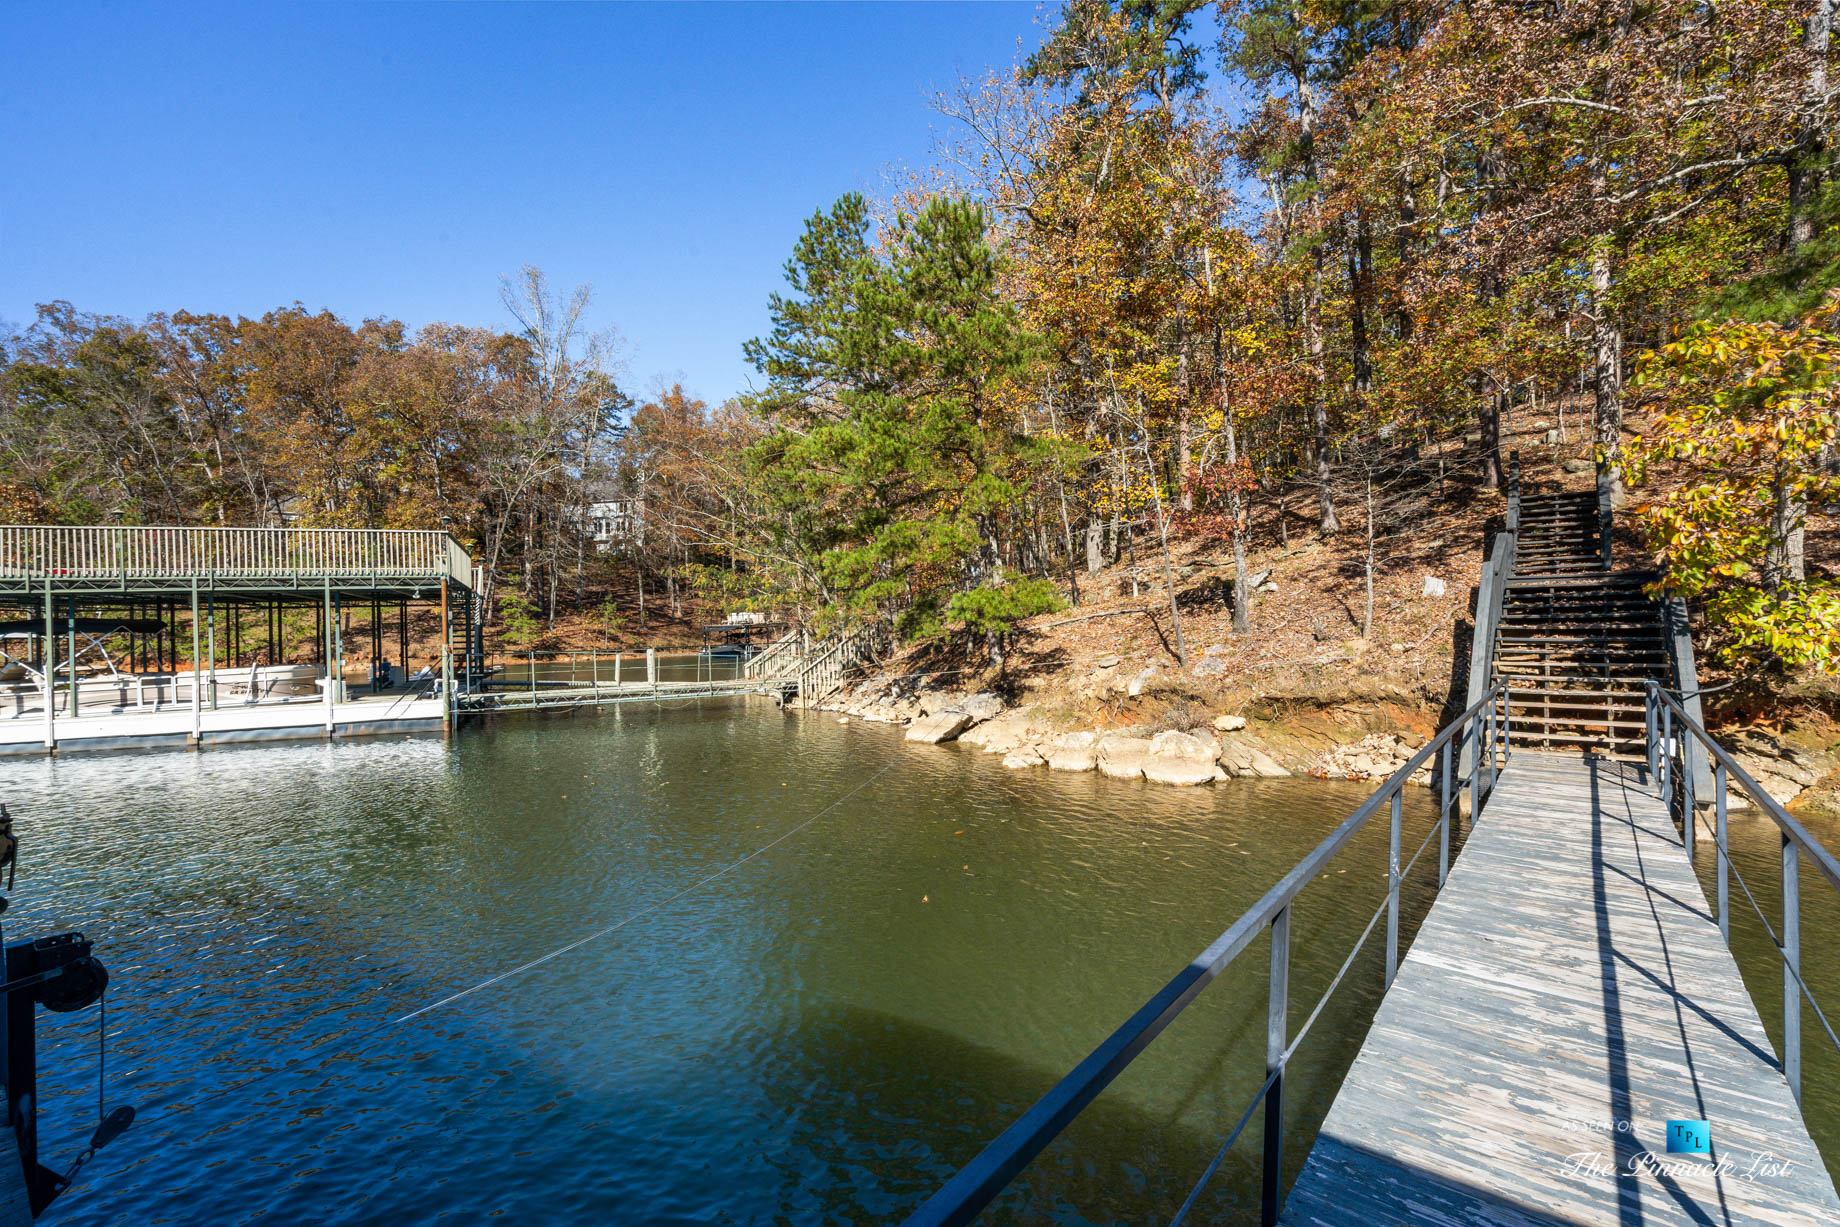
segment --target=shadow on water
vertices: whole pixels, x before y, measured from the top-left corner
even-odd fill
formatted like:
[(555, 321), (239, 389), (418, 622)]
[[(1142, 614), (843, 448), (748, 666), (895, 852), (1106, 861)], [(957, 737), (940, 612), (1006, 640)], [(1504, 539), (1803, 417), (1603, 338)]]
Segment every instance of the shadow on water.
[[(112, 1102), (133, 1101), (145, 1114), (58, 1206), (60, 1223), (242, 1221), (392, 1222), (502, 1214), (516, 1222), (885, 1222), (912, 1208), (1108, 1034), (1364, 798), (1371, 786), (1276, 780), (1182, 791), (1062, 773), (1015, 774), (968, 747), (907, 748), (896, 732), (735, 701), (486, 727), (451, 742), (395, 741), (0, 765), (29, 843), (9, 934), (83, 928), (117, 974), (110, 998)], [(1266, 951), (1258, 942), (1026, 1172), (990, 1217), (995, 1222), (1166, 1222), (1263, 1079)], [(1291, 1019), (1300, 1026), (1385, 891), (1385, 817), (1355, 839), (1296, 903)], [(1295, 1176), (1381, 992), (1382, 926), (1327, 1009), (1287, 1077), (1287, 1175)], [(72, 1153), (94, 1118), (94, 1019), (74, 1015), (46, 1025), (47, 1153)], [(1197, 1221), (1239, 1221), (1256, 1205), (1260, 1140), (1255, 1120), (1214, 1182)], [(626, 918), (626, 926), (530, 972), (397, 1027), (386, 1022)], [(1408, 942), (1435, 885), (1435, 842), (1402, 890)], [(681, 900), (677, 892), (836, 803), (820, 822)], [(1411, 793), (1404, 855), (1430, 831), (1428, 796)]]

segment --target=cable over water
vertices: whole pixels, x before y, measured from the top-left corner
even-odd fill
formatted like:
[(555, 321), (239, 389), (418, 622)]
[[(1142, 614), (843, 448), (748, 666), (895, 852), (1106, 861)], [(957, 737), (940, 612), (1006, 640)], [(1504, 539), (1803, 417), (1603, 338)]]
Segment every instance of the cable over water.
[(404, 1023), (542, 965), (562, 955), (616, 931), (638, 919), (657, 911), (715, 881), (802, 831), (887, 772), (902, 755), (897, 753), (877, 771), (809, 817), (765, 844), (664, 899), (639, 910), (619, 921), (474, 985), (391, 1020), (391, 1025)]
[[(680, 900), (754, 860), (817, 822), (888, 772), (905, 755), (898, 751), (875, 771), (817, 811), (764, 844), (664, 898), (642, 908), (616, 922), (567, 943), (533, 959), (397, 1017), (384, 1019), (344, 1043), (341, 1051), (331, 1052), (328, 1056), (356, 1056), (365, 1042), (382, 1031), (408, 1022), (543, 965), (567, 953), (613, 933)], [(332, 1045), (328, 1042), (281, 1066), (226, 1088), (227, 1092), (240, 1091), (299, 1066)]]

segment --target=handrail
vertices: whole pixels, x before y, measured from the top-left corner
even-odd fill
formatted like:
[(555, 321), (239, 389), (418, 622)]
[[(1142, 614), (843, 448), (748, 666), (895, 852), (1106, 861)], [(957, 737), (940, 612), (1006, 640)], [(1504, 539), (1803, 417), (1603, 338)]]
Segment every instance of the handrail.
[[(1686, 714), (1695, 725), (1703, 728), (1704, 720), (1687, 607), (1679, 597), (1664, 597), (1658, 603), (1665, 634), (1675, 693), (1682, 696)], [(1704, 796), (1712, 784), (1708, 762), (1690, 743), (1685, 749), (1687, 754), (1686, 768), (1697, 796)]]
[(375, 577), (447, 578), (470, 588), (475, 581), (473, 564), (464, 547), (445, 530), (276, 528), (147, 525), (76, 526), (0, 525), (0, 577), (52, 576), (58, 579), (136, 579), (202, 575), (241, 577), (361, 575)]
[(798, 676), (798, 690), (800, 701), (808, 704), (826, 697), (836, 689), (846, 671), (874, 653), (881, 642), (885, 625), (879, 622), (871, 622), (835, 636), (822, 644), (816, 653), (807, 652), (801, 664)]
[[(1282, 1196), (1283, 1070), (1372, 931), (1378, 912), (1356, 943), (1341, 971), (1293, 1039), (1288, 1028), (1290, 914), (1291, 904), (1324, 865), (1387, 804), (1391, 821), (1388, 895), (1382, 906), (1387, 916), (1386, 986), (1390, 987), (1397, 969), (1400, 881), (1419, 856), (1400, 869), (1400, 838), (1405, 784), (1437, 754), (1441, 768), (1439, 818), (1418, 853), (1439, 837), (1439, 888), (1447, 876), (1453, 792), (1452, 747), (1472, 738), (1488, 747), (1485, 765), (1467, 777), (1475, 816), (1506, 757), (1510, 691), (1500, 684), (1437, 734), (1216, 939), (1039, 1100), (953, 1176), (906, 1220), (906, 1227), (945, 1227), (969, 1223), (1264, 930), (1271, 932), (1271, 970), (1267, 990), (1267, 1078), (1222, 1148), (1223, 1155), (1260, 1103), (1265, 1109), (1262, 1223), (1275, 1224)], [(1204, 1186), (1219, 1159), (1201, 1177)]]
[(759, 653), (745, 661), (743, 667), (743, 677), (754, 677), (764, 676), (767, 666), (776, 662), (783, 656), (798, 657), (798, 646), (802, 639), (802, 632), (793, 629), (783, 637)]
[[(1717, 916), (1722, 938), (1730, 945), (1729, 881), (1734, 875), (1782, 959), (1784, 1038), (1781, 1067), (1797, 1102), (1801, 1103), (1801, 999), (1806, 999), (1836, 1050), (1840, 1052), (1840, 1037), (1800, 975), (1800, 858), (1807, 857), (1830, 885), (1840, 893), (1840, 861), (1776, 802), (1704, 728), (1675, 695), (1650, 678), (1647, 689), (1648, 766), (1665, 802), (1679, 814), (1687, 856), (1694, 858), (1698, 808), (1686, 747), (1691, 740), (1703, 746), (1713, 761), (1713, 830), (1716, 855)], [(1778, 934), (1762, 911), (1748, 885), (1730, 860), (1727, 825), (1728, 779), (1735, 779), (1747, 795), (1778, 827), (1781, 843), (1782, 933)]]
[(1595, 482), (1601, 569), (1607, 572), (1613, 569), (1613, 526), (1614, 500), (1609, 462), (1600, 455), (1595, 464)]
[[(1513, 575), (1517, 554), (1518, 518), (1511, 518), (1509, 531), (1497, 534), (1491, 556), (1485, 564), (1478, 584), (1476, 614), (1473, 627), (1469, 677), (1466, 699), (1471, 708), (1480, 701), (1493, 680), (1494, 650), (1506, 597), (1508, 581)], [(1474, 747), (1464, 747), (1461, 771), (1467, 777), (1473, 766)], [(1518, 507), (1511, 508), (1511, 516), (1517, 517)]]

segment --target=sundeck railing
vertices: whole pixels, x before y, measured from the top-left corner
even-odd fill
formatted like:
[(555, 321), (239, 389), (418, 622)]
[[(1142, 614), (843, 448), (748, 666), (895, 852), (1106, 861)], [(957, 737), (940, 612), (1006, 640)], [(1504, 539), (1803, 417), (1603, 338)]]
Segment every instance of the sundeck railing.
[[(1284, 1071), (1383, 916), (1386, 920), (1385, 984), (1390, 988), (1398, 966), (1401, 883), (1435, 838), (1438, 842), (1438, 888), (1448, 872), (1450, 825), (1455, 786), (1453, 750), (1473, 742), (1484, 749), (1468, 779), (1472, 814), (1479, 813), (1509, 752), (1506, 737), (1511, 693), (1499, 684), (1430, 741), (1231, 926), (1035, 1104), (950, 1179), (906, 1221), (908, 1227), (941, 1227), (969, 1223), (1234, 961), (1263, 931), (1270, 934), (1270, 971), (1266, 995), (1267, 1033), (1266, 1079), (1171, 1223), (1184, 1219), (1257, 1109), (1264, 1106), (1261, 1220), (1266, 1227), (1276, 1223), (1282, 1195)], [(1293, 902), (1328, 861), (1386, 805), (1390, 813), (1388, 893), (1300, 1029), (1292, 1036), (1289, 1027), (1291, 912)], [(1439, 818), (1423, 843), (1402, 868), (1400, 860), (1404, 786), (1436, 756), (1439, 766)]]
[[(1723, 939), (1730, 945), (1729, 884), (1734, 877), (1778, 952), (1782, 966), (1784, 1037), (1781, 1066), (1798, 1104), (1801, 1100), (1801, 1002), (1805, 999), (1836, 1051), (1840, 1051), (1840, 1037), (1802, 978), (1800, 964), (1800, 861), (1805, 856), (1833, 889), (1840, 893), (1840, 862), (1765, 791), (1700, 724), (1675, 696), (1652, 680), (1648, 682), (1647, 723), (1649, 769), (1662, 794), (1681, 823), (1685, 852), (1693, 860), (1702, 797), (1696, 797), (1694, 743), (1712, 760), (1712, 818), (1717, 861), (1715, 871), (1718, 922)], [(1751, 889), (1730, 860), (1727, 828), (1728, 786), (1732, 779), (1778, 828), (1780, 842), (1781, 932), (1772, 927)]]
[(12, 526), (0, 526), (0, 576), (84, 580), (174, 579), (193, 576), (256, 579), (292, 577), (324, 578), (372, 575), (391, 578), (449, 578), (469, 587), (474, 580), (472, 563), (464, 547), (445, 531), (423, 530), (221, 528), (162, 526)]

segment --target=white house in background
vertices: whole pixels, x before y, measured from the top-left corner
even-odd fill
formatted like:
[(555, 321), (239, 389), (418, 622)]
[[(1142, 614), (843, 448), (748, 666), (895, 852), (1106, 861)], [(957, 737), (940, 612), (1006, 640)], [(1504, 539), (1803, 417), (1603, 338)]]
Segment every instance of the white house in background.
[(644, 500), (640, 498), (624, 498), (605, 501), (590, 502), (587, 506), (585, 520), (588, 533), (599, 552), (643, 544), (644, 517)]

